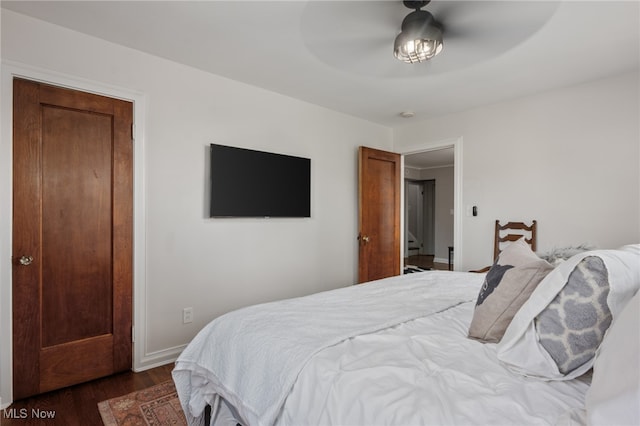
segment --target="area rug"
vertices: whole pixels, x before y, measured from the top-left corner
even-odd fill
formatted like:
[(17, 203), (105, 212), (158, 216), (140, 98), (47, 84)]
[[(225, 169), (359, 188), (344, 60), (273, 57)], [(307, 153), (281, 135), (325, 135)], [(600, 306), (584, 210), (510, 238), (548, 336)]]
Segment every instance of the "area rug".
[(139, 425), (143, 426), (176, 425), (187, 425), (186, 420), (179, 401), (173, 381), (169, 380), (158, 385), (98, 403), (98, 408), (105, 426), (120, 426)]
[(410, 265), (405, 265), (404, 268), (404, 274), (414, 273), (428, 271), (432, 269), (430, 268), (426, 268)]

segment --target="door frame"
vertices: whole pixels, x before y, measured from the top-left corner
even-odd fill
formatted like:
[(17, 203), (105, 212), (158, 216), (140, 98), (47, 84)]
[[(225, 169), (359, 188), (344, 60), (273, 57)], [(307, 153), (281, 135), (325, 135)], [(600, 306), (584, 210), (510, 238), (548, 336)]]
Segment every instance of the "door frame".
[(454, 151), (454, 240), (453, 264), (455, 270), (462, 270), (459, 266), (463, 264), (462, 218), (463, 219), (462, 191), (463, 173), (462, 167), (463, 153), (463, 138), (461, 136), (456, 138), (452, 138), (431, 142), (426, 142), (404, 147), (400, 147), (397, 151), (401, 156), (401, 169), (403, 178), (401, 180), (401, 212), (400, 217), (401, 223), (400, 230), (401, 234), (400, 243), (400, 252), (401, 260), (404, 256), (405, 248), (405, 201), (404, 197), (405, 191), (405, 177), (406, 175), (404, 161), (406, 155), (414, 154), (453, 147)]
[(132, 102), (134, 106), (133, 189), (133, 323), (133, 371), (140, 371), (153, 366), (145, 366), (146, 348), (146, 325), (145, 321), (146, 279), (145, 184), (145, 130), (146, 98), (144, 93), (108, 85), (64, 74), (36, 68), (13, 62), (3, 62), (0, 66), (1, 79), (0, 84), (1, 101), (0, 108), (0, 288), (0, 410), (8, 407), (13, 400), (12, 385), (13, 381), (12, 312), (12, 214), (13, 204), (12, 200), (13, 186), (12, 169), (13, 147), (13, 78), (18, 77), (38, 82), (106, 96)]

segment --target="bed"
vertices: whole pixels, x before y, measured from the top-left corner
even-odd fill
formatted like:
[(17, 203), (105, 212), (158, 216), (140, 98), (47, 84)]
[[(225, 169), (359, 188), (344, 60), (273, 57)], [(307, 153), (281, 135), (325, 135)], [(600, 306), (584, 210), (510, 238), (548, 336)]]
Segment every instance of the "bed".
[[(413, 273), (302, 297), (247, 307), (219, 317), (202, 329), (179, 357), (172, 374), (189, 425), (204, 425), (206, 416), (212, 425), (413, 425), (599, 424), (633, 424), (638, 421), (638, 294), (640, 283), (640, 245), (579, 253), (555, 267), (516, 242), (503, 251), (487, 274), (441, 271)], [(584, 293), (590, 285), (600, 293), (581, 294), (588, 301), (579, 313), (579, 333), (585, 334), (580, 353), (568, 361), (561, 349), (562, 338), (573, 344), (577, 327), (560, 333), (554, 320), (560, 310), (565, 323), (577, 306), (575, 291)], [(631, 350), (614, 350), (620, 343)], [(592, 329), (599, 329), (594, 339)]]

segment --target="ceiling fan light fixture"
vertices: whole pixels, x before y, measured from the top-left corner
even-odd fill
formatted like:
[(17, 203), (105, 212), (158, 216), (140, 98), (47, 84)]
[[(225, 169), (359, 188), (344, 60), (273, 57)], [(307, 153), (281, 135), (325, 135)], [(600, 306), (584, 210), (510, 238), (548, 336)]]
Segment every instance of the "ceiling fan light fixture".
[(428, 11), (416, 10), (405, 17), (402, 23), (401, 32), (396, 38), (394, 44), (394, 54), (396, 58), (406, 63), (413, 63), (426, 61), (432, 58), (441, 52), (443, 48), (442, 37), (442, 27)]

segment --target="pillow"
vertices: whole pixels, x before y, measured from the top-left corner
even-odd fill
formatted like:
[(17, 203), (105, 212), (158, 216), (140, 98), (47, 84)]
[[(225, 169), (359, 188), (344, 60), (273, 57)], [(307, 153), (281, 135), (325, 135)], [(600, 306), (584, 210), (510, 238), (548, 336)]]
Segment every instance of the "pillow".
[(570, 258), (579, 253), (592, 250), (596, 248), (585, 244), (580, 244), (582, 245), (556, 248), (544, 253), (536, 253), (541, 259), (545, 260), (555, 267), (564, 261)]
[(564, 287), (553, 300), (534, 320), (539, 342), (553, 360), (562, 374), (567, 374), (594, 357), (596, 350), (604, 338), (604, 334), (611, 324), (612, 315), (607, 303), (607, 298), (610, 290), (609, 286), (607, 269), (602, 259), (596, 256), (587, 256), (579, 262), (571, 272)]
[(640, 287), (640, 253), (629, 250), (596, 250), (578, 254), (561, 264), (545, 277), (514, 317), (498, 347), (498, 359), (510, 370), (524, 375), (552, 380), (565, 380), (577, 377), (591, 368), (595, 354), (609, 326)]
[(640, 357), (640, 338), (638, 327), (640, 316), (640, 292), (637, 292), (610, 328), (596, 355), (593, 367), (593, 376), (590, 388), (587, 393), (585, 405), (588, 424), (593, 425), (640, 425), (640, 408), (638, 404), (640, 400), (640, 366), (638, 361)]
[(619, 248), (620, 250), (627, 251), (638, 254), (640, 255), (640, 244), (632, 244), (628, 245), (625, 245)]
[(505, 247), (487, 273), (478, 297), (472, 320), (469, 329), (468, 337), (484, 342), (499, 342), (516, 312), (528, 298), (538, 284), (552, 269), (551, 265), (537, 256), (522, 238)]

